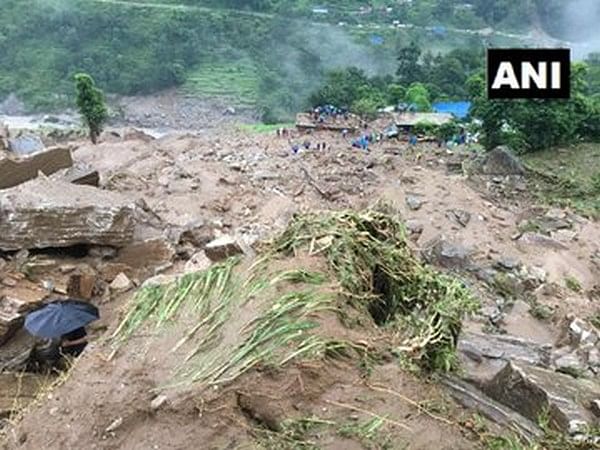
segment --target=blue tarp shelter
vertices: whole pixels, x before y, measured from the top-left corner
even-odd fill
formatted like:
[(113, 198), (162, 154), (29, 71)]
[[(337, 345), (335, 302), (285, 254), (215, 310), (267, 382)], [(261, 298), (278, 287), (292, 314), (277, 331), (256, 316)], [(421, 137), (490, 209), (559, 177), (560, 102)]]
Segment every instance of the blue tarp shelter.
[(371, 44), (376, 45), (381, 45), (384, 43), (384, 39), (382, 36), (378, 35), (372, 35), (371, 34), (370, 39)]
[(461, 101), (459, 102), (437, 102), (432, 105), (433, 110), (438, 113), (449, 113), (453, 115), (459, 119), (463, 119), (467, 117), (471, 108), (471, 102), (465, 101)]

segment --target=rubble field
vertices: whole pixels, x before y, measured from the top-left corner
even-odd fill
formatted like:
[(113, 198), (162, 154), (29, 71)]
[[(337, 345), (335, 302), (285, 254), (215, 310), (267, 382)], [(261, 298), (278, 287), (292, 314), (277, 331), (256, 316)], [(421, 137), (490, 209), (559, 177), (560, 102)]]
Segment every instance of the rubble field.
[[(80, 139), (67, 142), (71, 154), (46, 172), (42, 166), (31, 173), (37, 155), (14, 159), (26, 174), (0, 191), (0, 428), (4, 448), (35, 449), (170, 449), (318, 449), (505, 449), (519, 440), (549, 448), (600, 448), (600, 224), (573, 211), (537, 204), (530, 188), (534, 176), (505, 148), (482, 155), (463, 145), (450, 150), (431, 144), (384, 140), (364, 152), (351, 147), (338, 131), (294, 129), (285, 135), (244, 133), (232, 127), (200, 135), (172, 133), (156, 140), (142, 132), (105, 133), (97, 146)], [(34, 339), (21, 329), (26, 313), (64, 296), (90, 301), (100, 309), (101, 319), (90, 326), (91, 343), (69, 371), (56, 378), (24, 372)], [(290, 143), (308, 140), (314, 149), (293, 154)], [(325, 150), (314, 150), (316, 143), (326, 143)]]

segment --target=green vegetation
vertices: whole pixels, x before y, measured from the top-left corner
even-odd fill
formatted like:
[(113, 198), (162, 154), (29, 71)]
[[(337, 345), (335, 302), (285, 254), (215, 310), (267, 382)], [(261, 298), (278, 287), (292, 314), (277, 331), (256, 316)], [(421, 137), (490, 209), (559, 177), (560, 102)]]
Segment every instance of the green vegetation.
[[(472, 63), (460, 56), (462, 49), (445, 56), (454, 47), (482, 48), (481, 38), (453, 32), (435, 37), (430, 29), (389, 29), (393, 20), (428, 26), (435, 23), (478, 28), (490, 23), (510, 24), (517, 17), (526, 21), (518, 2), (506, 0), (491, 17), (488, 7), (475, 2), (473, 10), (464, 10), (460, 1), (427, 0), (394, 6), (389, 11), (383, 2), (327, 1), (328, 14), (314, 14), (314, 2), (282, 0), (241, 2), (230, 0), (120, 0), (75, 0), (71, 1), (5, 0), (0, 20), (0, 100), (12, 92), (24, 101), (30, 110), (50, 110), (74, 106), (70, 80), (78, 72), (89, 73), (108, 94), (148, 94), (170, 87), (181, 87), (189, 95), (222, 95), (240, 106), (257, 107), (269, 123), (290, 119), (294, 113), (309, 106), (308, 98), (321, 84), (327, 72), (357, 65), (369, 74), (392, 75), (396, 70), (396, 60), (408, 43), (416, 41), (426, 67), (432, 59), (436, 72), (425, 72), (426, 79), (411, 78), (400, 91), (383, 89), (386, 102), (404, 100), (400, 93), (414, 82), (424, 82), (433, 102), (440, 94), (430, 84), (449, 96), (462, 97), (464, 84), (457, 79), (471, 72)], [(368, 94), (347, 103), (368, 114), (381, 102), (381, 96)], [(380, 46), (370, 42), (374, 33), (385, 40)], [(360, 15), (356, 13), (362, 5), (366, 7)], [(339, 21), (347, 22), (347, 26), (336, 26)], [(493, 42), (501, 43), (500, 38), (492, 38)]]
[(589, 87), (585, 79), (588, 69), (584, 63), (574, 63), (572, 69), (572, 85), (571, 100), (523, 100), (519, 101), (501, 100), (488, 100), (485, 87), (484, 76), (480, 74), (472, 77), (469, 81), (469, 88), (472, 93), (474, 101), (472, 115), (482, 120), (485, 137), (484, 144), (489, 149), (501, 144), (508, 144), (514, 149), (522, 153), (550, 148), (555, 146), (575, 143), (582, 139), (593, 140), (600, 138), (598, 126), (600, 118), (600, 103), (590, 96)]
[(89, 130), (89, 134), (91, 141), (95, 144), (98, 137), (102, 131), (102, 127), (108, 117), (108, 112), (102, 91), (96, 88), (94, 80), (87, 74), (80, 73), (75, 75), (75, 79), (77, 94), (77, 106)]
[[(359, 316), (363, 325), (370, 323), (389, 329), (394, 336), (404, 336), (395, 352), (408, 358), (425, 370), (448, 371), (454, 368), (456, 338), (460, 330), (462, 316), (476, 309), (477, 304), (460, 282), (422, 265), (412, 253), (406, 241), (403, 227), (397, 219), (387, 213), (368, 210), (360, 213), (346, 212), (300, 216), (294, 220), (286, 231), (267, 246), (262, 257), (249, 268), (241, 267), (239, 258), (232, 258), (205, 271), (186, 275), (170, 285), (143, 288), (134, 296), (128, 312), (111, 338), (116, 350), (143, 326), (161, 330), (176, 320), (180, 326), (190, 321), (173, 351), (180, 351), (183, 355), (173, 384), (196, 382), (213, 385), (232, 381), (254, 367), (268, 365), (279, 367), (293, 360), (358, 355), (364, 354), (364, 346), (323, 334), (318, 320), (321, 315), (334, 313), (342, 322), (353, 314)], [(272, 270), (301, 252), (326, 260), (328, 270), (311, 270), (301, 267), (289, 270)], [(227, 327), (233, 327), (240, 338), (231, 343), (221, 338)]]
[(258, 124), (250, 124), (252, 125), (243, 124), (239, 125), (239, 129), (248, 132), (260, 134), (265, 133), (271, 133), (281, 128), (291, 128), (295, 127), (295, 123), (287, 123), (265, 124), (260, 123)]
[(197, 69), (190, 72), (182, 88), (183, 93), (192, 96), (218, 97), (226, 99), (233, 107), (250, 108), (256, 108), (258, 99), (258, 90), (260, 81), (258, 69), (249, 61), (240, 61), (236, 63), (217, 63), (202, 65)]
[(600, 174), (600, 157), (599, 144), (589, 143), (582, 143), (566, 148), (552, 148), (537, 152), (523, 155), (523, 160), (533, 175), (532, 191), (543, 201), (560, 206), (572, 207), (589, 216), (598, 216), (600, 212), (600, 190), (597, 184), (598, 174)]
[(574, 292), (578, 293), (582, 291), (582, 286), (580, 282), (575, 277), (571, 276), (567, 276), (566, 278), (565, 276), (565, 284), (567, 288)]

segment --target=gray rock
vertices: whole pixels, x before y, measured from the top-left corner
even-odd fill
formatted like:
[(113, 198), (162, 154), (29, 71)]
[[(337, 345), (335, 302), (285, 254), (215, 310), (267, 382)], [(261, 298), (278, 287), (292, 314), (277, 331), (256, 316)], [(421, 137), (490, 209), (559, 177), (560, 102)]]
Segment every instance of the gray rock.
[(212, 261), (217, 262), (225, 259), (229, 257), (244, 253), (239, 243), (232, 236), (225, 235), (214, 240), (207, 244), (204, 249), (206, 256)]
[(600, 350), (597, 348), (592, 348), (588, 353), (588, 364), (591, 369), (596, 373), (600, 372)]
[(419, 221), (415, 220), (407, 220), (405, 224), (407, 229), (411, 235), (412, 234), (417, 235), (422, 233), (424, 228), (423, 224)]
[(153, 286), (159, 286), (169, 284), (175, 282), (179, 278), (180, 274), (174, 274), (168, 275), (160, 274), (162, 275), (157, 275), (148, 279), (142, 284), (142, 288)]
[(523, 266), (519, 272), (518, 276), (520, 278), (523, 289), (528, 290), (533, 290), (537, 288), (546, 282), (548, 274), (543, 268), (535, 266)]
[(450, 269), (470, 269), (474, 266), (471, 259), (472, 251), (461, 245), (450, 242), (442, 236), (434, 239), (426, 244), (422, 252), (423, 257), (428, 263), (433, 264)]
[(519, 159), (506, 147), (497, 147), (483, 156), (476, 164), (476, 170), (485, 175), (498, 175), (502, 176), (513, 175), (524, 175), (525, 171)]
[(133, 287), (132, 281), (123, 273), (119, 273), (115, 279), (111, 282), (110, 287), (112, 292), (119, 293), (125, 292), (129, 290)]
[(557, 369), (558, 370), (563, 372), (568, 371), (573, 371), (582, 372), (587, 368), (576, 352), (572, 352), (556, 359), (554, 363)]
[(498, 260), (496, 265), (500, 268), (508, 270), (513, 270), (519, 268), (521, 264), (519, 260), (517, 258), (509, 256), (504, 256)]
[[(540, 344), (510, 335), (482, 334), (471, 332), (465, 332), (460, 335), (457, 346), (459, 353), (470, 359), (469, 354), (475, 352), (481, 357), (476, 366), (466, 366), (465, 375), (470, 381), (478, 380), (483, 372), (489, 374), (494, 365), (497, 371), (502, 369), (506, 362), (513, 361), (543, 367), (549, 367), (551, 362), (550, 352), (551, 346)], [(494, 360), (499, 360), (501, 365), (493, 364)], [(463, 362), (469, 362), (463, 358)]]
[(453, 398), (468, 409), (476, 410), (488, 419), (495, 423), (515, 431), (523, 438), (530, 441), (542, 436), (544, 434), (537, 424), (537, 420), (533, 421), (522, 416), (496, 401), (492, 399), (479, 389), (454, 377), (444, 376), (442, 380), (443, 385), (448, 389)]
[(167, 396), (163, 395), (159, 395), (152, 400), (150, 406), (152, 410), (157, 410), (167, 402)]
[(557, 240), (539, 233), (525, 232), (519, 237), (518, 241), (523, 244), (535, 246), (543, 247), (556, 250), (567, 250), (569, 247), (563, 243)]
[(471, 219), (471, 214), (467, 211), (459, 209), (455, 209), (447, 211), (446, 216), (451, 220), (457, 223), (463, 227), (467, 226)]
[(405, 200), (408, 207), (413, 211), (418, 210), (423, 206), (424, 200), (421, 198), (415, 195), (409, 194), (407, 194)]
[(126, 245), (133, 239), (135, 224), (134, 217), (135, 205), (127, 198), (118, 194), (86, 186), (56, 181), (52, 182), (43, 178), (39, 178), (13, 188), (7, 189), (0, 198), (0, 250), (15, 250), (26, 248), (66, 247), (81, 244), (92, 244), (119, 247)]
[(198, 272), (206, 269), (210, 267), (212, 263), (210, 259), (206, 255), (204, 251), (201, 251), (196, 253), (186, 262), (184, 270), (185, 273)]
[(593, 400), (590, 405), (590, 409), (594, 414), (596, 417), (600, 418), (600, 399), (595, 399), (597, 400)]
[(533, 421), (537, 420), (541, 414), (548, 412), (551, 426), (568, 433), (572, 421), (578, 421), (588, 424), (594, 423), (594, 416), (588, 408), (591, 401), (598, 398), (600, 394), (600, 388), (594, 383), (588, 380), (576, 379), (566, 375), (537, 367), (512, 362), (507, 364), (495, 377), (484, 386), (483, 391), (493, 399), (507, 406)]

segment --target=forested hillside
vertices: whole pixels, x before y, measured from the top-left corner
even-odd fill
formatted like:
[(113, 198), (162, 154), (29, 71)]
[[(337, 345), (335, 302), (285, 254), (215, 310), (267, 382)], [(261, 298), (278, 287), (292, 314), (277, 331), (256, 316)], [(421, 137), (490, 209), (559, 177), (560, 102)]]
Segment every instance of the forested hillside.
[[(393, 75), (397, 69), (397, 57), (413, 40), (433, 56), (456, 47), (481, 49), (484, 44), (519, 45), (518, 40), (494, 36), (485, 38), (449, 30), (437, 34), (422, 26), (443, 25), (473, 29), (491, 26), (509, 30), (527, 29), (539, 1), (495, 0), (475, 0), (469, 4), (453, 0), (423, 0), (406, 3), (375, 1), (329, 1), (319, 5), (308, 1), (272, 0), (151, 0), (4, 0), (0, 22), (0, 100), (14, 92), (32, 110), (52, 110), (72, 105), (72, 75), (78, 71), (88, 72), (107, 93), (130, 95), (151, 93), (170, 87), (181, 87), (187, 95), (226, 96), (234, 105), (258, 108), (269, 121), (282, 118), (307, 105), (309, 96), (319, 88), (330, 70), (356, 66), (369, 75)], [(545, 15), (557, 12), (543, 2)], [(393, 26), (397, 22), (414, 24), (415, 28)], [(462, 94), (462, 88), (457, 92), (444, 92), (450, 95)]]

